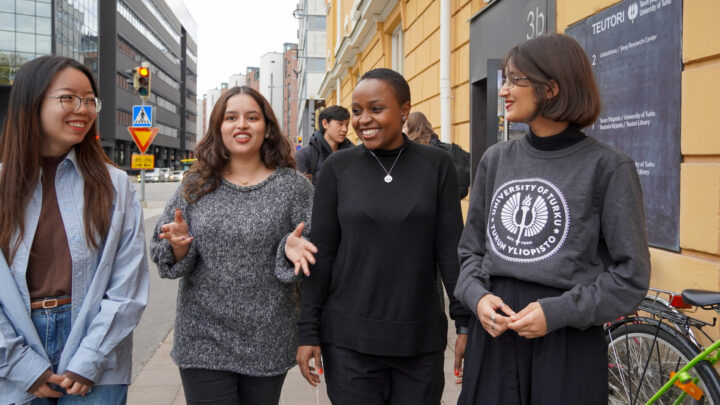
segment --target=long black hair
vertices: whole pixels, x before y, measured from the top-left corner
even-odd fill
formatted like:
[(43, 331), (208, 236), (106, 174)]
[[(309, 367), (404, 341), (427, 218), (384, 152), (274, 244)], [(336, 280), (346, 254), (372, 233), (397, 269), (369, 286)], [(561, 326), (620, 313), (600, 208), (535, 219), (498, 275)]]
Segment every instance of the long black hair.
[[(43, 56), (27, 63), (17, 72), (9, 98), (7, 114), (0, 138), (0, 160), (3, 166), (0, 175), (0, 247), (9, 265), (24, 235), (24, 211), (38, 180), (41, 163), (41, 149), (43, 133), (40, 117), (44, 102), (59, 102), (47, 98), (47, 92), (55, 78), (65, 69), (76, 69), (87, 77), (95, 96), (99, 96), (97, 85), (89, 68), (73, 59), (57, 56)], [(110, 214), (114, 192), (109, 173), (105, 165), (111, 163), (98, 142), (97, 120), (95, 120), (82, 141), (74, 146), (80, 171), (84, 181), (84, 223), (88, 244), (97, 247), (107, 234), (110, 223)], [(13, 233), (19, 230), (19, 237), (12, 243)]]

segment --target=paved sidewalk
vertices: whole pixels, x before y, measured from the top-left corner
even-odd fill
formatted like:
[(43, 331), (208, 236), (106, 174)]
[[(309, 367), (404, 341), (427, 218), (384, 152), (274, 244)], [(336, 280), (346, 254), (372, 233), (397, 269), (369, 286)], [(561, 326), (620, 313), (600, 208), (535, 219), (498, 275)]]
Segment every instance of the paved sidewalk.
[[(173, 333), (171, 332), (138, 375), (129, 388), (128, 405), (186, 405), (178, 369), (170, 357)], [(280, 405), (331, 405), (323, 383), (316, 390), (304, 380), (297, 366), (290, 370), (284, 384)], [(444, 405), (456, 404), (460, 391), (460, 385), (455, 384), (456, 379), (453, 373), (455, 335), (453, 323), (450, 322), (448, 341), (448, 346), (445, 352), (445, 388), (442, 401)]]

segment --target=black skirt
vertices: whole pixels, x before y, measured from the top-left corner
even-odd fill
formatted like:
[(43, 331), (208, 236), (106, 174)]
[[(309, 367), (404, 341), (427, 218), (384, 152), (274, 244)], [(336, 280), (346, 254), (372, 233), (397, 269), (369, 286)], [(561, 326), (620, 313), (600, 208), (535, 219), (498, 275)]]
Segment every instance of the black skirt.
[[(465, 356), (463, 385), (458, 405), (493, 405), (497, 404), (528, 405), (584, 405), (607, 404), (608, 386), (607, 345), (601, 326), (594, 326), (584, 330), (568, 327), (556, 330), (541, 338), (528, 339), (518, 336), (514, 331), (508, 330), (496, 338), (488, 335), (477, 318), (472, 317)], [(561, 295), (561, 290), (511, 278), (495, 277), (491, 279), (491, 291), (517, 312), (538, 299)]]

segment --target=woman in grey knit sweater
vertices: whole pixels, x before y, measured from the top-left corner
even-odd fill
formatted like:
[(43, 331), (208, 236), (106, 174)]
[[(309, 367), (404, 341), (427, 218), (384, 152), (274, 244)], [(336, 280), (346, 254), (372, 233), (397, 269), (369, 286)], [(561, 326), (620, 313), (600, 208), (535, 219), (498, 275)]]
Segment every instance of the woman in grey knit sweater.
[(265, 98), (252, 88), (234, 87), (221, 96), (211, 113), (208, 133), (196, 147), (197, 162), (168, 203), (155, 231), (151, 245), (151, 256), (163, 278), (181, 278), (179, 290), (172, 357), (179, 367), (187, 403), (208, 403), (277, 404), (286, 373), (294, 365), (297, 344), (298, 282), (302, 276), (300, 270), (309, 275), (307, 263), (314, 263), (315, 247), (302, 236), (310, 230), (304, 226), (310, 217), (313, 191), (309, 180), (295, 171), (291, 146), (281, 132), (273, 111)]

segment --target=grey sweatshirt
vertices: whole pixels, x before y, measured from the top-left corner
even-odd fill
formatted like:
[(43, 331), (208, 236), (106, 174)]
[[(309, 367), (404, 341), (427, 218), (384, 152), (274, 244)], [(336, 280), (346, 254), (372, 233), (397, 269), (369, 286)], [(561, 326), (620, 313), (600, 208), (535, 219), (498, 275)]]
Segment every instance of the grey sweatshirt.
[(582, 328), (601, 324), (633, 311), (645, 295), (649, 284), (650, 266), (641, 187), (633, 161), (621, 152), (590, 137), (564, 149), (553, 151), (541, 151), (532, 147), (525, 137), (517, 140), (501, 143), (489, 148), (481, 160), (474, 182), (467, 220), (459, 245), (461, 271), (455, 291), (456, 297), (475, 312), (479, 298), (492, 291), (491, 276), (511, 277), (565, 290), (562, 295), (539, 300), (547, 321), (548, 332), (567, 326)]
[[(197, 368), (230, 371), (252, 376), (270, 376), (282, 374), (294, 366), (297, 346), (297, 318), (299, 314), (298, 276), (294, 276), (293, 265), (285, 258), (284, 247), (287, 237), (302, 220), (306, 222), (305, 234), (309, 233), (313, 188), (306, 178), (290, 168), (279, 168), (260, 184), (244, 187), (235, 185), (224, 180), (218, 188), (195, 203), (188, 204), (178, 189), (168, 202), (155, 230), (151, 244), (151, 256), (163, 278), (180, 278), (172, 358), (180, 368)], [(175, 208), (180, 208), (194, 238), (187, 256), (176, 264), (168, 241), (158, 239), (160, 225), (173, 221)]]

